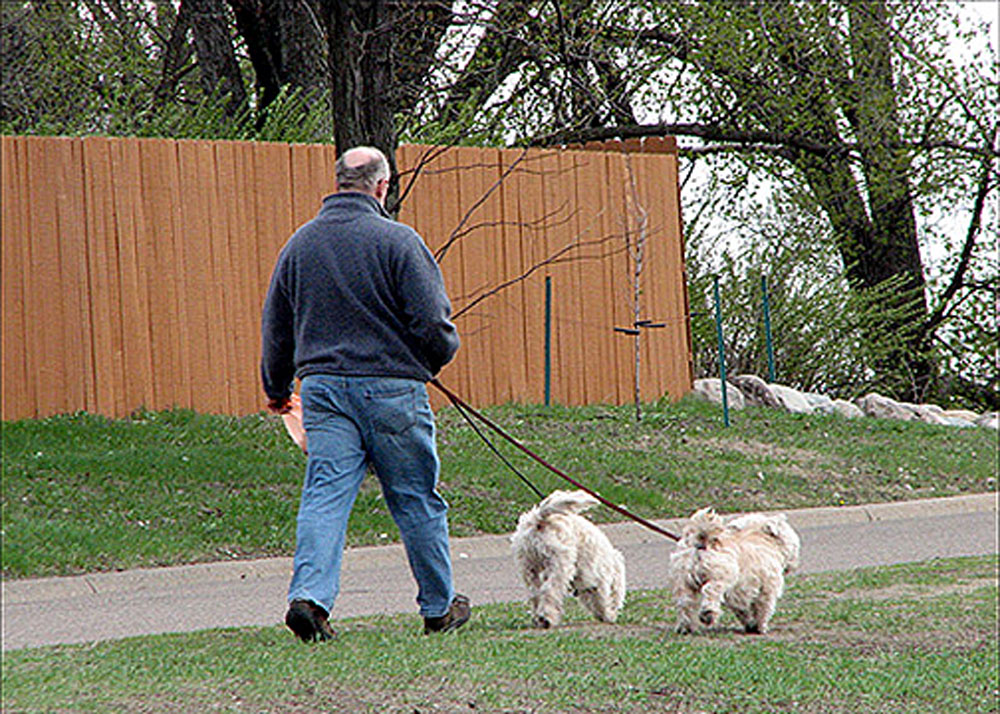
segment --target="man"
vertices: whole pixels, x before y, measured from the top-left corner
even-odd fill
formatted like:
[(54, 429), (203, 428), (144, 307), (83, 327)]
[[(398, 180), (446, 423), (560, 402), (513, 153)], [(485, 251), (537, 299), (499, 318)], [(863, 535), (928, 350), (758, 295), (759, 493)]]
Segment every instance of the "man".
[(401, 533), (418, 594), (425, 634), (458, 628), (470, 618), (469, 598), (454, 594), (447, 524), (447, 505), (436, 490), (439, 469), (433, 418), (425, 385), (454, 355), (460, 345), (439, 267), (416, 231), (391, 219), (383, 208), (390, 178), (387, 159), (377, 148), (357, 147), (344, 152), (336, 164), (337, 192), (325, 198), (317, 217), (297, 230), (279, 254), (263, 309), (261, 373), (270, 411), (280, 414), (288, 411), (294, 377), (299, 377), (308, 458), (297, 523), (297, 543), (285, 624), (303, 641), (326, 640), (334, 635), (327, 618), (337, 594), (348, 518), (369, 465), (380, 482), (385, 501)]

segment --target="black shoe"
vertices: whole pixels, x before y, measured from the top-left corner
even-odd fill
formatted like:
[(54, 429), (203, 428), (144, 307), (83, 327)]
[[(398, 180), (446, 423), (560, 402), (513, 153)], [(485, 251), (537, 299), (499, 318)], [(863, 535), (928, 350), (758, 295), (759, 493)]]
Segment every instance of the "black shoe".
[(305, 642), (324, 641), (334, 638), (335, 634), (328, 622), (328, 612), (321, 607), (310, 601), (302, 599), (296, 599), (291, 602), (285, 618), (285, 622), (295, 635)]
[(471, 605), (468, 597), (458, 594), (453, 599), (447, 613), (439, 617), (424, 617), (424, 635), (436, 632), (447, 632), (459, 628), (469, 620), (471, 615)]

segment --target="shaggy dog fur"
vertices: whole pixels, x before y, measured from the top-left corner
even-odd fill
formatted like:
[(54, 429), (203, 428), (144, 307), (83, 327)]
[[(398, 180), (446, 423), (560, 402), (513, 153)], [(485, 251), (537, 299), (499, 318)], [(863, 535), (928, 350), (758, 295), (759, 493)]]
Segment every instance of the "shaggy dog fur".
[(670, 560), (671, 584), (678, 612), (677, 632), (692, 633), (699, 624), (711, 626), (717, 622), (723, 604), (736, 615), (747, 633), (765, 633), (784, 588), (784, 576), (798, 566), (800, 540), (783, 515), (749, 514), (726, 522), (709, 507), (694, 512), (683, 531), (683, 536)]
[(546, 628), (558, 625), (563, 615), (563, 601), (567, 591), (571, 591), (594, 617), (603, 622), (614, 622), (624, 602), (626, 587), (624, 556), (614, 548), (605, 534), (579, 513), (600, 502), (584, 491), (567, 492), (556, 490), (519, 518), (517, 529), (511, 538), (515, 558), (523, 580), (529, 591), (533, 622), (536, 627)]

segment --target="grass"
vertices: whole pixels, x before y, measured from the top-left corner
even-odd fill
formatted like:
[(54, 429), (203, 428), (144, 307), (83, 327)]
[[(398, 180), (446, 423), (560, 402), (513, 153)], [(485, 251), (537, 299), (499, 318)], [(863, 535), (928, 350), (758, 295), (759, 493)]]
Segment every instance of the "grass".
[(792, 577), (768, 636), (742, 636), (730, 614), (724, 615), (717, 632), (692, 636), (675, 635), (664, 591), (631, 592), (618, 626), (594, 624), (572, 600), (566, 626), (549, 631), (531, 630), (523, 603), (478, 607), (470, 624), (453, 635), (429, 638), (418, 635), (413, 615), (338, 621), (339, 638), (323, 645), (304, 646), (279, 627), (223, 630), (139, 638), (91, 645), (49, 647), (4, 653), (3, 710), (11, 712), (197, 711), (284, 712), (671, 712), (936, 713), (997, 712), (997, 557), (955, 559), (838, 573)]
[[(291, 554), (304, 458), (285, 434), (279, 420), (264, 414), (235, 418), (176, 411), (140, 411), (120, 421), (84, 414), (2, 423), (2, 558), (4, 579)], [(857, 420), (753, 408), (732, 413), (732, 426), (724, 429), (719, 407), (692, 400), (648, 405), (637, 424), (631, 407), (599, 406), (576, 408), (509, 405), (484, 410), (490, 417), (549, 461), (605, 496), (648, 518), (679, 517), (709, 502), (722, 511), (840, 505), (995, 491), (997, 464), (996, 432), (985, 428), (963, 429), (869, 418)], [(442, 491), (452, 506), (450, 519), (453, 536), (510, 532), (518, 515), (537, 498), (501, 464), (453, 409), (443, 409), (438, 415)], [(368, 477), (352, 514), (348, 545), (385, 543), (399, 538), (373, 477)], [(566, 485), (501, 441), (496, 444), (544, 492)], [(595, 521), (622, 518), (607, 509), (596, 509)]]

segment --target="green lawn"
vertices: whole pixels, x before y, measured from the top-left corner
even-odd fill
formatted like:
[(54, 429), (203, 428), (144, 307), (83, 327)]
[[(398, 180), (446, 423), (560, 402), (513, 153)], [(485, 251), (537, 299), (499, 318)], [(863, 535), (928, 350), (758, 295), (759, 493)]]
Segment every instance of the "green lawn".
[(305, 646), (280, 627), (207, 631), (76, 646), (49, 647), (4, 653), (3, 704), (4, 712), (406, 712), (734, 712), (973, 714), (997, 711), (997, 557), (979, 557), (819, 575), (792, 576), (768, 636), (742, 635), (728, 613), (711, 634), (680, 636), (671, 631), (674, 614), (664, 591), (631, 592), (618, 625), (595, 624), (573, 600), (565, 627), (544, 631), (531, 629), (524, 603), (477, 607), (472, 622), (453, 634), (429, 638), (418, 634), (412, 615), (338, 621), (339, 637), (328, 643)]
[[(294, 545), (294, 524), (304, 460), (276, 418), (260, 414), (238, 419), (179, 411), (138, 412), (128, 419), (114, 420), (85, 414), (3, 423), (2, 549), (3, 577), (11, 578), (290, 554)], [(486, 409), (486, 413), (543, 457), (608, 498), (648, 518), (680, 517), (710, 503), (722, 512), (855, 504), (996, 490), (997, 432), (985, 428), (965, 429), (874, 419), (849, 420), (833, 416), (804, 416), (757, 408), (732, 413), (732, 427), (723, 427), (720, 408), (694, 400), (648, 405), (637, 424), (631, 406), (571, 408), (515, 405)], [(443, 492), (450, 505), (453, 536), (511, 532), (518, 514), (535, 502), (535, 495), (497, 460), (459, 415), (449, 407), (438, 414)], [(354, 510), (349, 533), (349, 545), (385, 543), (399, 537), (372, 477), (367, 478)], [(500, 440), (496, 445), (544, 492), (568, 486)], [(602, 507), (590, 513), (596, 521), (621, 520), (620, 515)]]

